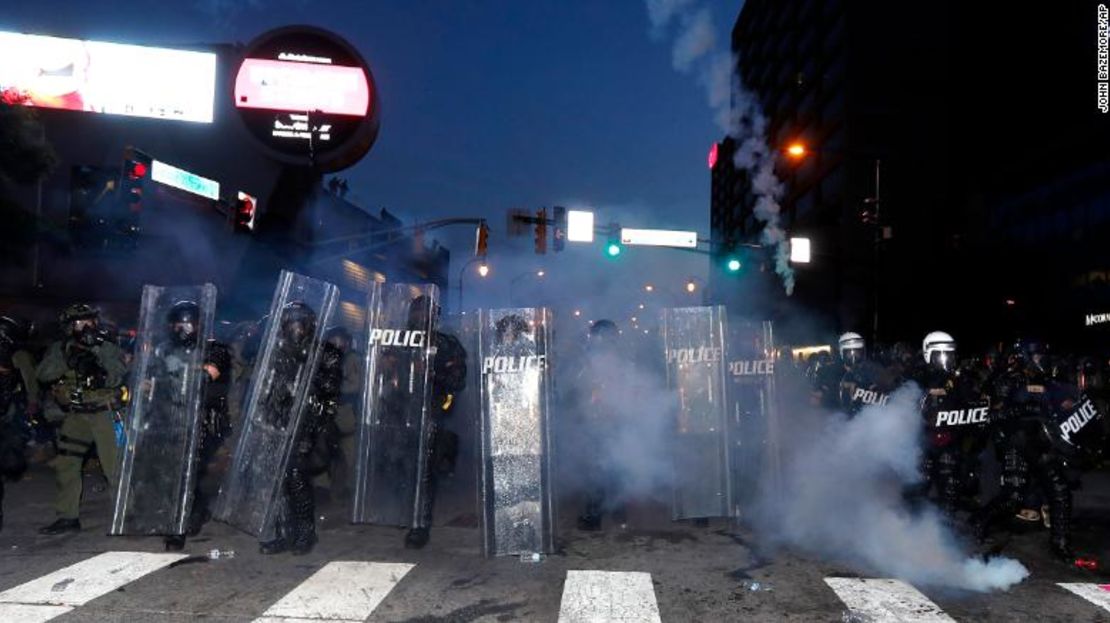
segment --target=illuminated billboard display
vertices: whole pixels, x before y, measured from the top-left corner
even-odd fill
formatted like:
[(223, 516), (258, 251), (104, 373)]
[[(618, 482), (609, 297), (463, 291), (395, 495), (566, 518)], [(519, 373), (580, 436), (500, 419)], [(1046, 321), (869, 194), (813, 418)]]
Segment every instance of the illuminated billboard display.
[(378, 130), (378, 97), (369, 68), (355, 49), (337, 35), (314, 27), (294, 26), (267, 32), (248, 45), (236, 72), (234, 84), (234, 106), (249, 131), (275, 159), (286, 163), (313, 167), (323, 171), (336, 171), (352, 164), (366, 153), (376, 138)]
[(255, 59), (247, 58), (243, 63), (238, 73), (235, 86), (235, 103), (238, 108), (254, 108), (290, 112), (320, 111), (327, 114), (362, 116), (367, 114), (370, 97), (369, 86), (365, 74), (361, 68), (275, 60)]
[(29, 105), (38, 107), (209, 123), (213, 121), (216, 74), (216, 55), (209, 53), (32, 35), (0, 31), (0, 91), (16, 93), (26, 98)]

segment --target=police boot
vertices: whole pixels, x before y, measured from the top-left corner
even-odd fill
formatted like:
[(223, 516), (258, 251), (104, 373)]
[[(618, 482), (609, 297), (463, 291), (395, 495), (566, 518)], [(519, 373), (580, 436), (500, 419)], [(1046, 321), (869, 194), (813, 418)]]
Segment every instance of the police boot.
[(164, 537), (164, 545), (165, 551), (180, 551), (184, 548), (186, 541), (185, 535), (171, 535)]
[(46, 535), (57, 535), (69, 532), (78, 532), (81, 528), (78, 518), (59, 518), (51, 524), (39, 529), (39, 534)]
[(279, 536), (269, 541), (260, 542), (259, 547), (259, 552), (265, 555), (269, 555), (282, 553), (290, 549), (289, 541), (283, 536)]
[(204, 524), (208, 522), (211, 518), (211, 513), (206, 509), (199, 511), (195, 510), (191, 513), (187, 528), (187, 536), (197, 536), (200, 532)]
[(318, 540), (315, 530), (311, 526), (306, 530), (300, 530), (297, 536), (290, 546), (291, 553), (295, 555), (304, 555), (310, 553)]
[(422, 549), (430, 540), (430, 528), (411, 528), (406, 534), (404, 544), (407, 549)]

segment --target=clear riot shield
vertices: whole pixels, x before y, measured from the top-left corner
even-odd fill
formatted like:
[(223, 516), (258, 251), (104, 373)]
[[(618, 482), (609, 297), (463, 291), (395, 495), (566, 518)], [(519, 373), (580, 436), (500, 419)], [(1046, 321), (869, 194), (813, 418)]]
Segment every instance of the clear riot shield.
[(555, 523), (552, 466), (550, 347), (551, 322), (548, 310), (541, 308), (481, 310), (479, 336), (480, 394), (479, 436), (481, 448), (479, 490), (485, 553), (490, 556), (554, 552)]
[[(195, 485), (197, 450), (200, 427), (205, 342), (212, 335), (217, 292), (213, 284), (196, 286), (162, 287), (147, 285), (143, 290), (132, 376), (129, 386), (132, 390), (113, 516), (109, 535), (183, 535), (190, 512)], [(184, 317), (186, 313), (195, 324), (193, 338), (175, 338), (170, 323), (172, 317)]]
[(282, 486), (294, 439), (317, 365), (324, 330), (331, 324), (338, 298), (338, 288), (330, 283), (282, 270), (273, 298), (264, 334), (248, 392), (241, 428), (232, 461), (221, 487), (213, 514), (215, 518), (256, 536), (266, 538), (273, 537), (276, 517), (283, 497)]
[(731, 446), (727, 419), (725, 387), (726, 365), (724, 359), (725, 311), (723, 306), (663, 309), (661, 326), (669, 387), (677, 393), (679, 402), (672, 448), (674, 478), (672, 515), (675, 520), (728, 516), (734, 505), (731, 466)]
[(775, 374), (776, 352), (772, 322), (741, 322), (728, 323), (728, 336), (726, 344), (728, 413), (734, 489), (732, 517), (746, 517), (758, 493), (781, 491), (781, 426)]
[(435, 425), (431, 415), (433, 361), (439, 301), (438, 287), (431, 284), (374, 284), (368, 296), (366, 341), (364, 350), (367, 381), (364, 385), (357, 433), (354, 494), (351, 522), (425, 528), (426, 515), (422, 510), (427, 503), (428, 455)]

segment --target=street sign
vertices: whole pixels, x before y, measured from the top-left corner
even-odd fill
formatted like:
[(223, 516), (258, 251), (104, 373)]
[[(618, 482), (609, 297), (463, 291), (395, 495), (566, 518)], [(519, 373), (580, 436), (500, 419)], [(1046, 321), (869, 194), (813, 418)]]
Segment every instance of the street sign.
[(156, 182), (213, 200), (219, 200), (219, 183), (160, 161), (153, 160), (151, 172), (151, 179)]
[(621, 228), (621, 243), (627, 245), (657, 246), (687, 248), (697, 248), (697, 232), (689, 231), (650, 229), (637, 229)]

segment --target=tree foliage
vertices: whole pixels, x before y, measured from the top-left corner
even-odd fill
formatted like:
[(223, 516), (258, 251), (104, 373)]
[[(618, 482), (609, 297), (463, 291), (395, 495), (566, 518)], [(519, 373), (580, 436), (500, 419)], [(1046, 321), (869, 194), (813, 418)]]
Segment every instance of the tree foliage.
[(17, 184), (32, 184), (50, 172), (57, 162), (57, 157), (51, 145), (46, 141), (43, 129), (33, 109), (25, 105), (26, 96), (10, 90), (0, 93), (0, 183)]

